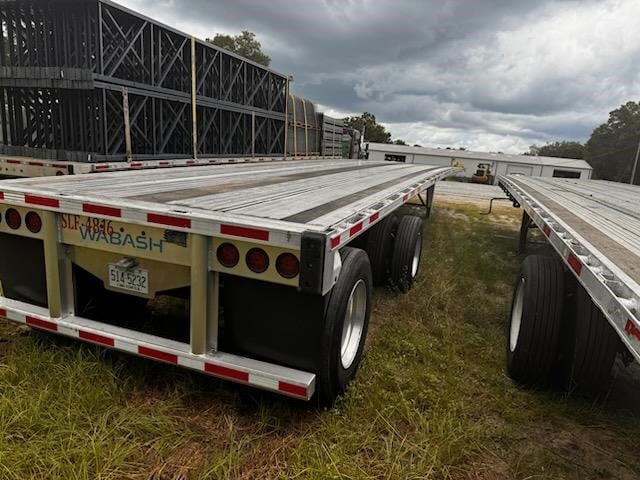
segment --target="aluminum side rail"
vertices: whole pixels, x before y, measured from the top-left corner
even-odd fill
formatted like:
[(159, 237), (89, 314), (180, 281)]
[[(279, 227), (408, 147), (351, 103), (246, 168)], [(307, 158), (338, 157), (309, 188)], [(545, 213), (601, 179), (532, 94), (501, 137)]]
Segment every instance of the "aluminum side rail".
[(499, 177), (499, 184), (513, 201), (515, 206), (521, 206), (538, 228), (542, 231), (568, 268), (572, 272), (604, 314), (636, 361), (640, 360), (640, 188), (624, 184), (600, 181), (529, 177), (514, 175)]

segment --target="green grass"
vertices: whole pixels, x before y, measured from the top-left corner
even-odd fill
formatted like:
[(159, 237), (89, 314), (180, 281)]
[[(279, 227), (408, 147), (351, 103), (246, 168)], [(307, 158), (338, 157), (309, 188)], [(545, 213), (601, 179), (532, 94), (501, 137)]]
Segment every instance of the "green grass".
[(636, 478), (640, 475), (637, 441), (640, 433), (640, 401), (621, 393), (638, 387), (628, 376), (618, 380), (606, 401), (596, 404), (550, 392), (518, 390), (504, 374), (503, 327), (511, 283), (521, 259), (514, 255), (519, 211), (501, 208), (493, 217), (482, 216), (474, 205), (440, 205), (426, 227), (426, 243), (419, 282), (409, 295), (398, 296), (384, 289), (377, 290), (366, 356), (354, 385), (332, 410), (322, 411), (314, 406), (247, 389), (155, 363), (45, 335), (22, 333), (9, 323), (0, 323), (0, 479), (187, 479), (284, 478), (315, 479), (334, 478), (535, 479)]

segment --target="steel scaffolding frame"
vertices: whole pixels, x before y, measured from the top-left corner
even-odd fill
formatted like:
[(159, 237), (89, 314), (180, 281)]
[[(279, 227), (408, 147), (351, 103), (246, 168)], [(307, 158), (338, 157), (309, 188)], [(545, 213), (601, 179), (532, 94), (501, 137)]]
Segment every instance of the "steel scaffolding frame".
[(0, 94), (4, 100), (0, 128), (5, 153), (54, 157), (62, 160), (97, 161), (158, 157), (171, 158), (210, 156), (283, 155), (285, 148), (288, 77), (205, 42), (198, 40), (106, 0), (2, 0), (0, 4)]

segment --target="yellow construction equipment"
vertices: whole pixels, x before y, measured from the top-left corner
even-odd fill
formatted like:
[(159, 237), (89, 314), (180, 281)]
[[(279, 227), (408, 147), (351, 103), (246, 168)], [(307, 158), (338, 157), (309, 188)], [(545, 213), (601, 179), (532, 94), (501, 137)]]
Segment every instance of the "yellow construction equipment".
[(477, 169), (475, 173), (472, 177), (472, 182), (482, 184), (493, 184), (493, 176), (491, 173), (491, 164), (487, 163), (479, 163)]

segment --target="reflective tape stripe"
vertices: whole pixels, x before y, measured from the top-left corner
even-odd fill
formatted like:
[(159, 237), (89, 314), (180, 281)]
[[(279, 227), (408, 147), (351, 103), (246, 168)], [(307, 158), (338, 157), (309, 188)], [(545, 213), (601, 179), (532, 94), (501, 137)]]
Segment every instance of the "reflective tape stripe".
[(289, 382), (278, 381), (278, 390), (285, 393), (304, 398), (308, 397), (307, 396), (307, 388), (300, 386), (288, 383)]
[(31, 166), (35, 166), (42, 167), (45, 165), (43, 163), (39, 162), (29, 162), (30, 167)]
[(108, 165), (97, 165), (93, 168), (95, 168), (95, 170), (103, 170), (108, 169), (111, 167)]
[(630, 335), (634, 337), (638, 340), (640, 340), (640, 329), (634, 325), (634, 323), (629, 319), (626, 324), (625, 327), (625, 331)]
[(29, 325), (45, 329), (53, 331), (58, 331), (58, 325), (54, 323), (47, 321), (28, 316), (26, 316), (25, 319), (26, 323)]
[(232, 379), (245, 382), (249, 382), (249, 374), (246, 372), (226, 367), (205, 362), (204, 366), (205, 372), (210, 373), (214, 375)]
[(569, 265), (579, 277), (580, 273), (581, 275), (582, 267), (582, 263), (578, 257), (574, 254), (570, 253), (568, 257), (567, 261)]
[(0, 200), (4, 200), (5, 196), (4, 198), (4, 193), (0, 192)]
[(551, 234), (551, 227), (550, 229), (549, 225), (544, 225), (543, 230), (543, 232), (548, 238)]
[(357, 224), (350, 228), (349, 233), (350, 236), (353, 236), (357, 234), (362, 231), (363, 227), (363, 223), (361, 222)]
[(191, 219), (169, 216), (160, 214), (150, 213), (147, 216), (147, 220), (149, 223), (153, 223), (182, 228), (191, 228)]
[(380, 217), (380, 213), (378, 212), (370, 216), (369, 222), (372, 223), (376, 222), (379, 218)]
[[(50, 330), (58, 334), (151, 359), (187, 368), (206, 374), (283, 394), (307, 401), (314, 392), (314, 375), (304, 372), (284, 369), (280, 367), (229, 354), (221, 353), (219, 359), (192, 354), (187, 351), (177, 351), (168, 346), (146, 343), (138, 339), (122, 337), (123, 332), (117, 333), (94, 329), (86, 325), (79, 325), (73, 321), (69, 322), (62, 319), (50, 318), (40, 313), (35, 313), (31, 316), (22, 310), (17, 310), (13, 307), (4, 305), (0, 310), (0, 315), (16, 322), (25, 323), (34, 327)], [(278, 368), (286, 371), (277, 372)]]
[(138, 346), (138, 353), (141, 355), (162, 361), (174, 364), (178, 363), (177, 355), (154, 349), (147, 347), (142, 346)]
[(25, 194), (24, 199), (25, 203), (53, 208), (59, 208), (60, 206), (59, 200), (43, 197), (33, 195), (29, 195)]
[(98, 205), (90, 204), (82, 204), (82, 211), (86, 213), (96, 214), (121, 218), (121, 209), (117, 208)]
[(244, 227), (222, 224), (220, 230), (222, 235), (226, 235), (244, 238), (248, 238), (256, 240), (268, 241), (270, 236), (269, 231), (259, 229)]
[(114, 339), (93, 333), (84, 331), (79, 331), (79, 338), (85, 340), (95, 343), (111, 347), (114, 347), (115, 342)]
[(6, 163), (13, 164), (19, 164), (23, 163), (21, 161), (13, 160), (6, 160)]
[(337, 248), (340, 244), (341, 243), (341, 239), (340, 236), (335, 237), (331, 238), (331, 248), (333, 249)]

